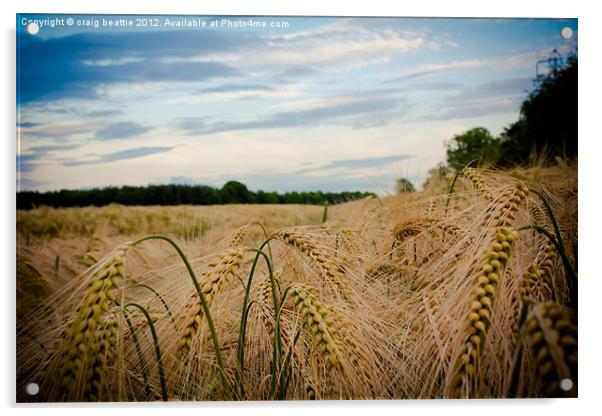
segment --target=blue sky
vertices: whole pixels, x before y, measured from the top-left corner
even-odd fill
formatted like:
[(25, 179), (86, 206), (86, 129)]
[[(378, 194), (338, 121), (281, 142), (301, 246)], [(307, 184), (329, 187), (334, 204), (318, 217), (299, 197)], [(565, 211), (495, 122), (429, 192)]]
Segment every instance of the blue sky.
[[(395, 178), (403, 175), (419, 185), (430, 168), (445, 158), (445, 141), (471, 127), (484, 126), (495, 135), (517, 118), (520, 104), (532, 87), (536, 62), (556, 48), (566, 55), (576, 46), (576, 40), (564, 40), (559, 33), (567, 25), (577, 33), (577, 19), (456, 19), (253, 17), (256, 22), (265, 21), (269, 28), (238, 28), (220, 26), (223, 18), (234, 22), (245, 18), (155, 16), (157, 27), (102, 27), (102, 20), (137, 19), (141, 16), (47, 15), (17, 15), (17, 86), (18, 178), (21, 189), (85, 188), (110, 185), (142, 185), (152, 183), (198, 183), (219, 186), (229, 180), (240, 180), (255, 190), (365, 190), (383, 194), (392, 190)], [(165, 27), (167, 21), (174, 23), (184, 18), (208, 24), (205, 28)], [(37, 35), (27, 33), (25, 24), (32, 19), (41, 22)], [(73, 18), (72, 26), (49, 26), (51, 20)], [(270, 28), (269, 24), (287, 22), (287, 27)], [(97, 29), (80, 24), (99, 22)]]

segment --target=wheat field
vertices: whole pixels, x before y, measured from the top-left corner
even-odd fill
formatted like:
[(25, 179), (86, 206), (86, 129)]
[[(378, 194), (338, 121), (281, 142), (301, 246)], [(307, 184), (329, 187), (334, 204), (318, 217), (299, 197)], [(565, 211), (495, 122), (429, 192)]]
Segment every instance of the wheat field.
[[(60, 209), (43, 207), (17, 213), (17, 401), (297, 400), (544, 397), (577, 396), (577, 167), (567, 160), (554, 166), (498, 171), (467, 168), (455, 177), (435, 177), (423, 191), (355, 201), (328, 207), (300, 205), (252, 205), (145, 207), (116, 206)], [(32, 381), (40, 385), (39, 395), (27, 396), (23, 387)]]

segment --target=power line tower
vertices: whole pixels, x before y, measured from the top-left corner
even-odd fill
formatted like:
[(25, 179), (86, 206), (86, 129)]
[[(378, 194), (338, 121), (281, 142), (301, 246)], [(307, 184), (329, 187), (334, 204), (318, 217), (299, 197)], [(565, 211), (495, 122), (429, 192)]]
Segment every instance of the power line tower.
[(549, 76), (555, 76), (560, 70), (564, 65), (564, 60), (561, 54), (556, 50), (558, 49), (553, 49), (550, 55), (536, 62), (536, 77), (533, 81), (535, 88)]

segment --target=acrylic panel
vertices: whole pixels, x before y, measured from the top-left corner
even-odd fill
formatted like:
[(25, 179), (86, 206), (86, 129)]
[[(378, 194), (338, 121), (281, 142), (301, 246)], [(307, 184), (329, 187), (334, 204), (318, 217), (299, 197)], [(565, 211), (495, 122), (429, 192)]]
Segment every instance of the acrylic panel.
[(68, 402), (336, 400), (551, 397), (577, 397), (577, 19), (550, 19), (252, 16), (75, 15), (17, 14), (17, 302), (17, 402)]

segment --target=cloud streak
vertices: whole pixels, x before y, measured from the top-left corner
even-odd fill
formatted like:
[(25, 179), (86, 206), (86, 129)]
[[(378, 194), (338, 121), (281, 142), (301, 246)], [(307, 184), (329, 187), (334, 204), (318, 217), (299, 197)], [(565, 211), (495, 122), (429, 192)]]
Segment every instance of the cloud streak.
[(76, 123), (49, 123), (45, 124), (41, 123), (31, 123), (32, 125), (25, 127), (21, 126), (19, 131), (21, 135), (26, 137), (47, 138), (63, 140), (73, 136), (91, 132), (98, 128), (98, 125), (94, 123), (84, 123), (78, 122)]
[(398, 155), (377, 157), (372, 157), (357, 159), (351, 159), (335, 160), (325, 164), (315, 167), (310, 167), (297, 171), (297, 173), (303, 173), (334, 169), (352, 169), (375, 168), (380, 168), (391, 164), (397, 162), (411, 158), (411, 155), (403, 154)]
[(192, 104), (203, 103), (209, 101), (233, 101), (241, 99), (262, 99), (284, 97), (293, 95), (297, 92), (291, 86), (273, 87), (260, 84), (225, 84), (199, 90), (191, 94), (176, 98), (169, 102)]
[(63, 165), (69, 167), (84, 165), (87, 165), (120, 161), (130, 159), (139, 158), (150, 155), (168, 152), (175, 147), (171, 146), (169, 147), (141, 147), (124, 150), (102, 155), (98, 155), (95, 160), (79, 161), (72, 161), (64, 162)]
[(473, 118), (518, 111), (520, 105), (526, 94), (526, 90), (531, 86), (531, 78), (509, 78), (481, 84), (474, 86), (468, 86), (463, 88), (459, 93), (447, 95), (441, 99), (436, 107), (436, 111), (431, 111), (426, 115), (420, 118), (420, 120), (427, 120), (440, 121), (460, 119)]
[(507, 70), (525, 67), (532, 66), (535, 61), (542, 55), (543, 51), (528, 53), (523, 53), (494, 58), (471, 59), (457, 60), (451, 62), (447, 62), (424, 65), (400, 71), (396, 77), (385, 81), (385, 83), (393, 83), (434, 74), (443, 73), (458, 70), (467, 70), (481, 68), (495, 68), (498, 70)]
[(16, 126), (19, 127), (29, 128), (38, 126), (39, 124), (40, 123), (26, 122), (17, 122)]
[(304, 109), (277, 112), (258, 120), (207, 123), (205, 118), (191, 118), (181, 119), (176, 121), (179, 128), (192, 135), (202, 135), (241, 130), (272, 129), (303, 127), (309, 127), (327, 124), (337, 124), (344, 123), (349, 124), (356, 128), (364, 128), (384, 125), (390, 122), (393, 118), (398, 117), (401, 110), (401, 100), (393, 95), (385, 94), (381, 96), (353, 97), (333, 97), (320, 101), (316, 104)]
[(104, 140), (108, 140), (128, 138), (139, 136), (151, 130), (151, 128), (129, 121), (110, 123), (108, 126), (96, 131), (95, 136), (96, 139)]
[(445, 100), (451, 103), (456, 103), (475, 102), (482, 99), (497, 98), (512, 96), (524, 96), (532, 86), (532, 80), (527, 77), (521, 77), (519, 78), (509, 78), (467, 87), (461, 93), (453, 95), (449, 95)]
[(17, 172), (32, 172), (36, 168), (36, 164), (30, 162), (34, 162), (39, 159), (38, 155), (16, 155), (16, 166)]
[(39, 163), (47, 158), (48, 153), (72, 150), (79, 148), (80, 144), (68, 144), (64, 145), (50, 145), (34, 146), (30, 147), (20, 155), (17, 155), (17, 171), (22, 172), (31, 172), (44, 163)]
[(425, 65), (414, 68), (401, 71), (397, 77), (396, 77), (385, 82), (387, 83), (392, 83), (425, 76), (428, 75), (445, 72), (453, 70), (478, 68), (491, 64), (490, 61), (482, 59), (471, 59), (469, 60), (455, 61), (447, 63), (433, 64)]
[(201, 55), (194, 57), (193, 60), (209, 60), (239, 66), (292, 68), (302, 66), (310, 66), (317, 69), (329, 70), (336, 69), (358, 69), (374, 64), (390, 62), (394, 57), (426, 49), (435, 49), (439, 46), (427, 37), (426, 33), (411, 32), (394, 26), (382, 27), (373, 26), (369, 28), (363, 27), (354, 19), (342, 19), (332, 23), (323, 25), (315, 29), (288, 33), (271, 33), (249, 48), (240, 51), (236, 54), (228, 53), (217, 53), (209, 57)]

